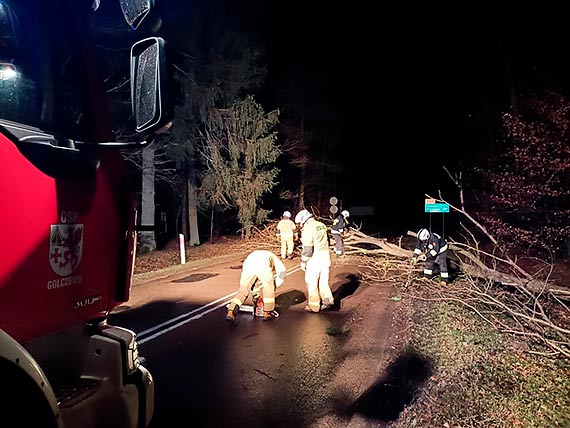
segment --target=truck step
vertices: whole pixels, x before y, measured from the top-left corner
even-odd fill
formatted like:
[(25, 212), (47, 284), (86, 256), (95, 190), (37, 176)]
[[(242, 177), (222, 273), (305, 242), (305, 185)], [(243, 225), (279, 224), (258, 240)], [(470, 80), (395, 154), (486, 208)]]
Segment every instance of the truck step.
[(80, 378), (75, 382), (63, 386), (55, 391), (58, 404), (60, 408), (65, 408), (72, 407), (79, 402), (87, 398), (96, 392), (102, 383), (101, 380), (89, 378)]

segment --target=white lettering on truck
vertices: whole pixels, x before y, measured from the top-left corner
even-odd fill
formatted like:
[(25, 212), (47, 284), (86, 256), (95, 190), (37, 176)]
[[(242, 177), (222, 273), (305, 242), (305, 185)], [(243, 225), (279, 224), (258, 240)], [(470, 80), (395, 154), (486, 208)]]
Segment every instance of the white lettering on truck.
[(82, 278), (81, 274), (76, 276), (72, 276), (64, 278), (60, 278), (48, 281), (47, 284), (47, 290), (65, 287), (81, 283), (82, 282)]
[(77, 211), (63, 211), (60, 213), (60, 217), (61, 223), (67, 224), (65, 223), (75, 223), (79, 215)]
[(97, 302), (102, 299), (102, 295), (98, 295), (96, 296), (92, 296), (81, 299), (75, 302), (74, 307), (74, 309), (79, 309), (93, 304)]

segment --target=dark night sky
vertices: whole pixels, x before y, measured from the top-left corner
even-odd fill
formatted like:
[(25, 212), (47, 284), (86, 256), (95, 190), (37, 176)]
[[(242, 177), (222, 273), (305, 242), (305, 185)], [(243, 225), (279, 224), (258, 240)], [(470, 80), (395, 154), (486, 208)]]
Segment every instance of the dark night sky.
[[(374, 204), (375, 218), (361, 218), (366, 223), (373, 223), (380, 233), (387, 231), (401, 233), (424, 226), (429, 219), (423, 211), (424, 194), (435, 196), (440, 189), (446, 198), (455, 203), (456, 193), (442, 166), (454, 172), (468, 168), (465, 162), (487, 157), (490, 143), (499, 138), (498, 120), (516, 95), (551, 88), (566, 96), (570, 80), (570, 27), (566, 14), (555, 9), (543, 14), (536, 6), (531, 12), (463, 9), (454, 10), (431, 7), (418, 8), (407, 5), (386, 7), (372, 2), (335, 3), (322, 1), (278, 0), (198, 0), (224, 8), (231, 7), (230, 15), (267, 47), (268, 77), (258, 97), (267, 109), (283, 106), (288, 100), (283, 94), (291, 86), (299, 88), (302, 96), (296, 100), (312, 111), (335, 116), (334, 126), (317, 128), (315, 132), (333, 132), (338, 142), (338, 151), (344, 173), (338, 195), (345, 207)], [(163, 2), (162, 7), (174, 9), (175, 2)]]
[(321, 103), (338, 111), (345, 178), (340, 197), (348, 205), (374, 205), (378, 225), (393, 225), (384, 229), (416, 228), (429, 219), (423, 211), (424, 193), (436, 196), (440, 188), (451, 202), (457, 195), (442, 166), (456, 172), (465, 167), (467, 161), (487, 157), (488, 144), (498, 137), (497, 121), (511, 101), (511, 95), (551, 88), (566, 94), (570, 80), (569, 41), (570, 27), (564, 14), (553, 12), (542, 15), (536, 9), (530, 13), (495, 14), (485, 11), (457, 11), (454, 15), (428, 10), (411, 15), (409, 10), (378, 12), (371, 2), (357, 9), (358, 3), (306, 7), (307, 2), (271, 2), (271, 10), (256, 10), (256, 30), (263, 34), (269, 47), (269, 63), (268, 98), (292, 81), (306, 88), (306, 103), (317, 108)]

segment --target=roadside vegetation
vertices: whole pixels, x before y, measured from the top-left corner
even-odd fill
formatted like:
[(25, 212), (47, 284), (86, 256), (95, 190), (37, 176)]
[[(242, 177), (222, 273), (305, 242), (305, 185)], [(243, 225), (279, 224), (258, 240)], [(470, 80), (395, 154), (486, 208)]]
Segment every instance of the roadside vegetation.
[[(476, 312), (457, 301), (443, 297), (441, 290), (427, 281), (421, 280), (406, 289), (401, 289), (398, 295), (401, 299), (394, 315), (395, 328), (392, 333), (395, 355), (410, 349), (430, 361), (433, 368), (432, 376), (416, 393), (414, 399), (388, 427), (394, 428), (427, 427), (462, 428), (474, 427), (507, 428), (570, 427), (570, 363), (568, 359), (551, 356), (549, 350), (529, 342), (525, 336), (513, 336), (500, 332), (486, 321)], [(449, 287), (463, 287), (465, 283), (459, 282)]]
[[(378, 422), (387, 423), (389, 428), (433, 427), (456, 428), (540, 428), (560, 427), (570, 428), (570, 361), (563, 353), (557, 352), (536, 335), (535, 321), (542, 317), (525, 321), (523, 307), (513, 317), (512, 307), (492, 308), (486, 303), (493, 294), (477, 294), (480, 298), (473, 300), (471, 292), (477, 293), (476, 279), (461, 274), (446, 288), (420, 277), (420, 271), (413, 271), (401, 257), (351, 254), (350, 258), (369, 270), (364, 280), (368, 282), (393, 282), (395, 309), (388, 349), (391, 355), (386, 358), (388, 364), (400, 356), (409, 354), (420, 355), (431, 367), (431, 376), (415, 390), (410, 401), (401, 407), (393, 420)], [(238, 237), (221, 239), (212, 244), (205, 244), (187, 249), (187, 261), (209, 259), (230, 254), (246, 253), (253, 248), (275, 249), (274, 235), (270, 227), (254, 234), (254, 239), (244, 240)], [(163, 251), (157, 251), (137, 258), (136, 269), (138, 273), (175, 267), (178, 248), (173, 245)], [(567, 329), (570, 322), (567, 300), (557, 300), (555, 312), (548, 304), (543, 305), (545, 312), (554, 323), (556, 329)], [(570, 265), (566, 262), (556, 266), (551, 275), (567, 289), (570, 282)], [(543, 329), (543, 337), (553, 337), (549, 329)], [(503, 293), (512, 302), (513, 294)], [(409, 247), (409, 242), (401, 242), (403, 248)], [(337, 329), (326, 334), (338, 334)]]

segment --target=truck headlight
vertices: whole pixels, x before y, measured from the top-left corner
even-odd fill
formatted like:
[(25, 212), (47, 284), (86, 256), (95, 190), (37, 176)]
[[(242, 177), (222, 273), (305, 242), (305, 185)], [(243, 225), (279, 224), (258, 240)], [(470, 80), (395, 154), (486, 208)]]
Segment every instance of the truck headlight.
[(126, 373), (129, 376), (135, 373), (140, 364), (137, 341), (136, 340), (136, 334), (132, 331), (126, 328), (106, 325), (102, 330), (102, 334), (117, 341), (121, 344), (122, 353), (124, 361)]
[(127, 354), (126, 358), (127, 366), (127, 371), (130, 376), (136, 371), (140, 364), (138, 349), (136, 338), (134, 334), (131, 340), (127, 347)]

